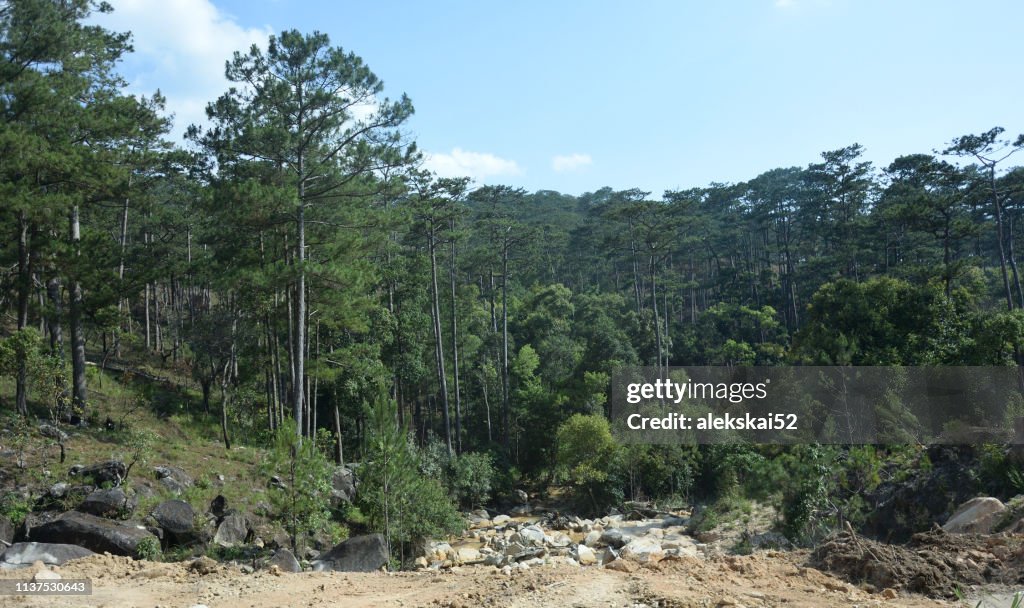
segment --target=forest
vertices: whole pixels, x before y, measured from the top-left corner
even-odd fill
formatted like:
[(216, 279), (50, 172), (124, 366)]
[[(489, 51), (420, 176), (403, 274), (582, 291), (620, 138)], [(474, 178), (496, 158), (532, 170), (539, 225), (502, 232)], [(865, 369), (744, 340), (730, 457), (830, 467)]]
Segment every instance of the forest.
[[(451, 525), (449, 513), (412, 506), (431, 501), (471, 508), (522, 485), (562, 484), (578, 493), (582, 510), (597, 511), (626, 500), (713, 499), (738, 484), (753, 494), (786, 487), (787, 530), (797, 538), (828, 517), (857, 521), (855, 504), (844, 511), (815, 498), (831, 492), (852, 501), (891, 459), (911, 459), (904, 446), (619, 447), (607, 431), (611, 374), (620, 366), (951, 365), (1019, 366), (1024, 356), (1024, 293), (1016, 252), (1024, 233), (1024, 167), (1013, 165), (1024, 138), (985, 123), (978, 133), (936, 133), (932, 151), (911, 150), (882, 167), (867, 161), (859, 144), (809, 152), (805, 166), (775, 168), (738, 183), (715, 183), (659, 193), (601, 188), (578, 196), (439, 177), (423, 169), (423, 156), (405, 128), (415, 100), (383, 97), (383, 82), (360, 57), (317, 32), (286, 31), (224, 60), (232, 87), (207, 105), (208, 125), (189, 127), (184, 143), (170, 140), (171, 122), (159, 90), (146, 97), (128, 94), (117, 65), (131, 50), (130, 35), (94, 26), (87, 17), (110, 7), (90, 0), (8, 0), (0, 3), (0, 408), (11, 421), (47, 419), (64, 426), (132, 425), (131, 411), (115, 422), (96, 408), (95, 386), (104, 376), (149, 381), (170, 394), (160, 415), (197, 421), (229, 453), (245, 446), (278, 450), (312, 468), (364, 462), (362, 514), (295, 508), (290, 517), (365, 518), (371, 528), (396, 527), (392, 499), (407, 505), (402, 541)], [(1007, 496), (1024, 478), (991, 459), (978, 483)]]

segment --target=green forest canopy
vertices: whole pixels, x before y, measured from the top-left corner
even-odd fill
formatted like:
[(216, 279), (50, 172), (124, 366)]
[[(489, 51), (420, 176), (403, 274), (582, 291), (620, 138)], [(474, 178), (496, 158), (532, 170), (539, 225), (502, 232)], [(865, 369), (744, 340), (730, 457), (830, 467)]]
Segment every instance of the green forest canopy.
[[(128, 36), (85, 24), (90, 12), (108, 8), (87, 0), (11, 0), (0, 3), (0, 296), (5, 373), (16, 377), (16, 411), (65, 398), (80, 414), (89, 410), (86, 364), (139, 356), (194, 383), (208, 411), (217, 402), (225, 439), (253, 440), (291, 420), (303, 437), (324, 429), (358, 457), (372, 405), (389, 398), (420, 444), (439, 437), (449, 452), (491, 451), (525, 471), (555, 466), (554, 429), (576, 414), (604, 413), (610, 374), (617, 366), (830, 364), (998, 365), (1019, 363), (1024, 335), (1024, 297), (1015, 249), (1024, 226), (1024, 169), (1011, 164), (1024, 143), (995, 128), (980, 134), (936, 133), (937, 152), (901, 155), (884, 168), (863, 161), (859, 144), (827, 152), (806, 166), (774, 169), (742, 182), (655, 193), (604, 188), (578, 196), (442, 179), (421, 171), (421, 155), (401, 127), (414, 110), (409, 98), (383, 99), (380, 81), (357, 55), (332, 45), (325, 34), (288, 31), (226, 61), (233, 88), (208, 104), (210, 127), (190, 129), (186, 147), (169, 142), (162, 98), (129, 96), (115, 66), (130, 49)], [(31, 379), (39, 356), (70, 363), (69, 387), (49, 393)], [(355, 111), (369, 102), (374, 109), (367, 117)]]

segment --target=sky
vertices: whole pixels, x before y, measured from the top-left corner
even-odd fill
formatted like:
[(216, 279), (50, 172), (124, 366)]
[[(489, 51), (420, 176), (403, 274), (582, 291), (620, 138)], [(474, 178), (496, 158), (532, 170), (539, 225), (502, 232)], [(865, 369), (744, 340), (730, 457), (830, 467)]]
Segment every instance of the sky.
[(1024, 50), (1017, 29), (1024, 20), (1024, 3), (1017, 0), (743, 0), (722, 1), (484, 0), (376, 1), (258, 0), (109, 0), (116, 10), (94, 19), (109, 29), (133, 32), (135, 52), (120, 65), (132, 93), (148, 95), (160, 88), (175, 116), (174, 138), (205, 119), (204, 106), (227, 90), (223, 64), (234, 52), (265, 44), (269, 35), (290, 29), (328, 33), (332, 44), (356, 53), (385, 84), (385, 96), (409, 95), (417, 111), (405, 127), (425, 154), (425, 166), (444, 176), (468, 175), (478, 184), (500, 184), (578, 194), (609, 186), (617, 190), (637, 187), (659, 198), (664, 191), (748, 180), (769, 169), (817, 163), (822, 152), (860, 143), (866, 150), (864, 158), (883, 168), (899, 155), (939, 150), (952, 138), (1002, 125), (1013, 138), (1024, 131)]

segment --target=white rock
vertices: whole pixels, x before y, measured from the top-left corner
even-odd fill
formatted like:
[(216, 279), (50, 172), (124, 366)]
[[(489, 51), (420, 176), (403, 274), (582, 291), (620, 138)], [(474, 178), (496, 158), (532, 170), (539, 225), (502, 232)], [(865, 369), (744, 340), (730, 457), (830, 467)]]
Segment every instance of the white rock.
[(581, 565), (592, 565), (597, 563), (597, 557), (594, 551), (590, 547), (581, 544), (577, 546), (576, 551), (578, 560)]
[(494, 517), (491, 521), (495, 526), (502, 525), (508, 523), (512, 518), (507, 515), (502, 514)]
[(523, 527), (519, 531), (519, 536), (530, 544), (537, 546), (544, 545), (545, 537), (546, 536), (539, 526), (533, 525)]
[(657, 539), (649, 537), (641, 537), (633, 540), (623, 547), (621, 554), (622, 558), (642, 564), (659, 562), (665, 557), (665, 553), (661, 545)]
[(1007, 508), (1000, 500), (990, 497), (978, 497), (968, 501), (962, 505), (958, 509), (942, 527), (946, 532), (955, 533), (972, 533), (989, 534)]
[(55, 580), (59, 580), (62, 578), (59, 574), (48, 569), (42, 569), (35, 573), (32, 580), (35, 582)]
[(572, 544), (572, 539), (564, 533), (559, 532), (549, 537), (548, 544), (554, 547), (566, 547)]

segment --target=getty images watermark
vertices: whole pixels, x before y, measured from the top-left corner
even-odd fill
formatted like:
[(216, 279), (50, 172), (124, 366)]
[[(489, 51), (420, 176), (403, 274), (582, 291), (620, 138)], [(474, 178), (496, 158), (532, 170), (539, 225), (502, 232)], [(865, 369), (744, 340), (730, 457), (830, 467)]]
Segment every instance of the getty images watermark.
[(643, 367), (620, 368), (612, 377), (611, 417), (613, 433), (623, 443), (685, 444), (738, 443), (786, 444), (807, 443), (864, 444), (901, 443), (964, 443), (1024, 441), (1015, 435), (1015, 421), (1024, 416), (1024, 385), (1018, 367), (675, 367), (665, 368)]

